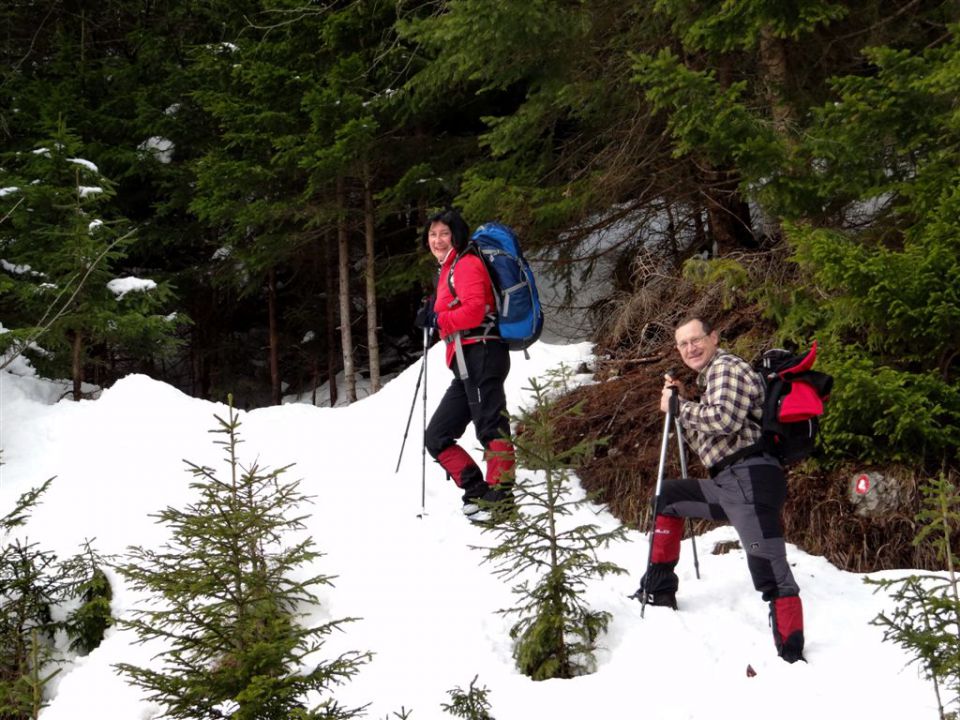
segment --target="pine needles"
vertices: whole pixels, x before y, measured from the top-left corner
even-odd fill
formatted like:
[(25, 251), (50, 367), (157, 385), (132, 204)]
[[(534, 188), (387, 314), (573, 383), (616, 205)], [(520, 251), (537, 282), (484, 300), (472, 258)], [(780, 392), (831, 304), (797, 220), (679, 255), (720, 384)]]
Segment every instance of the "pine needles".
[[(594, 523), (578, 524), (572, 521), (578, 508), (587, 505), (591, 498), (576, 495), (571, 472), (584, 455), (592, 453), (597, 441), (587, 440), (562, 450), (555, 438), (555, 419), (550, 417), (551, 393), (566, 384), (567, 375), (559, 370), (546, 385), (530, 379), (535, 405), (520, 420), (523, 429), (515, 439), (518, 464), (540, 472), (514, 486), (517, 513), (491, 529), (499, 538), (499, 545), (486, 548), (486, 560), (496, 566), (494, 573), (504, 579), (517, 582), (512, 591), (520, 598), (516, 606), (498, 612), (519, 617), (510, 630), (518, 670), (535, 680), (576, 677), (594, 671), (597, 640), (607, 628), (611, 614), (590, 609), (582, 597), (588, 580), (626, 572), (623, 568), (599, 558), (597, 551), (624, 537), (624, 526), (604, 530)], [(565, 412), (574, 414), (580, 410), (576, 405)]]

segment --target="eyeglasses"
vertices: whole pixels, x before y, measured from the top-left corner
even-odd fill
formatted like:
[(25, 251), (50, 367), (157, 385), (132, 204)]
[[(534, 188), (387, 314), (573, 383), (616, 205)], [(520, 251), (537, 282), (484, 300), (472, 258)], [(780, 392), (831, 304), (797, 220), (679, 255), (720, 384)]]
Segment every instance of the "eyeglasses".
[(677, 343), (676, 348), (682, 352), (691, 347), (699, 347), (708, 335), (700, 335)]

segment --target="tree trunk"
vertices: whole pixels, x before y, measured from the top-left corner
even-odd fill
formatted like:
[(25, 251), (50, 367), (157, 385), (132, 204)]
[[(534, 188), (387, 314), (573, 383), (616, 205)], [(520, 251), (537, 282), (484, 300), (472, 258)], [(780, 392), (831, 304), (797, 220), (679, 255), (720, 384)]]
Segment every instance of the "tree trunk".
[[(735, 169), (715, 166), (705, 163), (701, 183), (705, 201), (708, 225), (712, 239), (711, 255), (719, 256), (734, 250), (744, 248), (756, 248), (758, 244), (753, 233), (749, 206), (740, 193), (739, 187), (740, 175)], [(718, 81), (722, 87), (728, 88), (733, 81), (734, 71), (732, 58), (721, 54), (717, 70)]]
[(268, 285), (267, 289), (268, 301), (269, 355), (269, 366), (271, 383), (272, 401), (274, 405), (280, 405), (282, 401), (282, 392), (279, 368), (279, 343), (277, 313), (276, 278), (275, 270), (272, 266), (268, 272)]
[(787, 60), (786, 45), (783, 39), (775, 36), (772, 29), (768, 24), (761, 29), (759, 47), (763, 91), (768, 103), (774, 129), (783, 139), (789, 142), (791, 137), (790, 129), (794, 120), (792, 109), (787, 101), (787, 94), (789, 75)]
[(365, 230), (365, 271), (367, 334), (370, 390), (371, 394), (378, 392), (380, 388), (380, 354), (377, 330), (378, 330), (377, 297), (375, 283), (375, 212), (372, 185), (372, 180), (369, 167), (365, 162), (364, 173), (364, 208)]
[[(325, 254), (325, 242), (320, 237), (316, 237), (310, 246), (310, 255), (312, 263), (311, 271), (314, 277), (324, 279), (323, 291), (317, 293), (318, 302), (322, 302), (324, 309), (329, 304), (326, 292), (330, 287), (326, 283), (327, 264)], [(317, 405), (317, 393), (320, 382), (321, 349), (324, 347), (320, 341), (322, 325), (318, 322), (313, 342), (309, 344), (311, 368), (310, 380), (311, 386), (311, 403), (313, 407)], [(314, 318), (320, 318), (320, 306), (315, 308)]]
[(728, 253), (732, 250), (758, 247), (758, 243), (753, 233), (749, 206), (744, 200), (739, 191), (739, 176), (735, 171), (709, 168), (704, 172), (704, 190), (708, 222), (713, 242), (712, 255), (719, 256)]
[(326, 264), (325, 284), (326, 288), (325, 299), (325, 308), (327, 343), (327, 369), (330, 407), (335, 407), (338, 398), (337, 375), (339, 369), (336, 350), (338, 346), (337, 332), (337, 314), (334, 300), (337, 296), (337, 265), (334, 261), (334, 250), (331, 232), (326, 232), (324, 238), (324, 246), (326, 258)]
[(78, 331), (74, 331), (72, 339), (72, 351), (71, 355), (72, 361), (73, 401), (78, 401), (82, 399), (83, 367), (83, 335)]
[[(759, 47), (762, 88), (768, 104), (773, 128), (788, 149), (795, 145), (795, 141), (793, 128), (798, 125), (796, 115), (788, 101), (789, 82), (790, 78), (786, 43), (783, 38), (775, 36), (770, 25), (766, 25), (761, 29)], [(779, 219), (762, 212), (760, 220), (763, 235), (776, 239), (782, 238), (782, 226)]]
[(349, 236), (347, 224), (345, 191), (343, 178), (338, 176), (336, 184), (338, 215), (337, 225), (338, 243), (339, 290), (340, 310), (340, 324), (346, 396), (348, 404), (356, 401), (356, 382), (353, 358), (353, 344), (351, 322), (349, 275)]

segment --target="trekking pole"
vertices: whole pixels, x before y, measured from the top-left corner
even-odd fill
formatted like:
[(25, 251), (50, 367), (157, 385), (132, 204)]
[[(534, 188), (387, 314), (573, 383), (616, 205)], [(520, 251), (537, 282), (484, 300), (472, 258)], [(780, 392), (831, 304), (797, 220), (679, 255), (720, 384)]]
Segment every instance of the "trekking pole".
[[(676, 406), (674, 414), (675, 430), (677, 436), (678, 448), (681, 470), (681, 478), (685, 480), (688, 479), (685, 444), (684, 444), (682, 428), (679, 416), (679, 401), (676, 391), (671, 395), (671, 403), (676, 400)], [(699, 564), (697, 550), (693, 528), (692, 519), (688, 518), (687, 523), (690, 533), (690, 537), (692, 548), (696, 578), (700, 580)]]
[(432, 332), (432, 328), (425, 327), (424, 332), (423, 375), (423, 423), (422, 446), (421, 504), (421, 518), (425, 513), (425, 486), (426, 464), (426, 440), (427, 418), (427, 356), (429, 339)]
[[(656, 519), (659, 506), (659, 499), (664, 478), (671, 422), (678, 406), (678, 391), (676, 387), (672, 387), (668, 410), (665, 415), (658, 470), (653, 502), (653, 513), (651, 525), (647, 564), (644, 578), (649, 582), (649, 575), (652, 563), (653, 547), (655, 532)], [(647, 600), (648, 592), (645, 588), (642, 592), (641, 605), (641, 617), (643, 619)]]
[(395, 473), (399, 472), (401, 462), (407, 438), (419, 391), (420, 385), (424, 375), (425, 362), (426, 358), (426, 348), (424, 348), (424, 360), (421, 364), (420, 370), (413, 395), (413, 398), (404, 433), (396, 468)]

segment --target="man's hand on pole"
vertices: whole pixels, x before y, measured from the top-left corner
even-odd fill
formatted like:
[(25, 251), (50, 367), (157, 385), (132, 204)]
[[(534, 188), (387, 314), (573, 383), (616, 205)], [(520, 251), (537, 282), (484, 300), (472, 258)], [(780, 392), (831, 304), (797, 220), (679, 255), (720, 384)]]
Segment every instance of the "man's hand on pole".
[(664, 413), (668, 412), (670, 405), (670, 397), (675, 393), (679, 394), (683, 386), (681, 382), (674, 379), (670, 372), (664, 374), (664, 384), (661, 395), (660, 404), (660, 411)]

